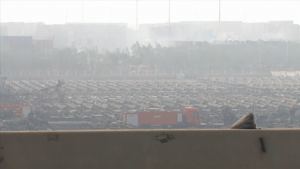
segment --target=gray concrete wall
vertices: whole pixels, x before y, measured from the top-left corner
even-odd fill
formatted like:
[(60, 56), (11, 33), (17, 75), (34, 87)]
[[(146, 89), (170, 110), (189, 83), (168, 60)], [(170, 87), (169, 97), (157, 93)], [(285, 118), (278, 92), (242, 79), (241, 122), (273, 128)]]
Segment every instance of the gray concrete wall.
[[(4, 132), (0, 133), (0, 169), (94, 169), (203, 169), (298, 169), (300, 165), (300, 129), (294, 130), (190, 130), (186, 131), (182, 130), (171, 130), (165, 131), (161, 130), (115, 131), (55, 132)], [(261, 136), (264, 140), (266, 152), (262, 151), (259, 139)]]

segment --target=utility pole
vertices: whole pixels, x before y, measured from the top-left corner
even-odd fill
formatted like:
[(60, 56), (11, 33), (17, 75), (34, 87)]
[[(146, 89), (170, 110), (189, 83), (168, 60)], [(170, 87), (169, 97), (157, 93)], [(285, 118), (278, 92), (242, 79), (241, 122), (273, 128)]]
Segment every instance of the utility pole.
[(136, 0), (136, 30), (138, 30), (138, 0)]
[(171, 11), (170, 6), (170, 0), (169, 1), (169, 25), (170, 23), (170, 18), (171, 20), (170, 15)]
[(169, 37), (169, 41), (171, 38), (171, 22), (170, 24), (171, 15), (170, 17), (171, 11), (170, 4), (170, 0), (169, 1), (169, 12), (168, 25), (169, 29), (168, 33)]
[(67, 8), (66, 6), (65, 19), (65, 25), (67, 22)]
[(68, 21), (68, 6), (66, 6), (66, 21), (65, 21), (67, 25)]
[(219, 23), (221, 20), (221, 0), (219, 0)]
[(111, 1), (110, 10), (110, 24), (112, 21), (112, 11), (113, 1)]
[(82, 1), (82, 24), (84, 21), (84, 1)]

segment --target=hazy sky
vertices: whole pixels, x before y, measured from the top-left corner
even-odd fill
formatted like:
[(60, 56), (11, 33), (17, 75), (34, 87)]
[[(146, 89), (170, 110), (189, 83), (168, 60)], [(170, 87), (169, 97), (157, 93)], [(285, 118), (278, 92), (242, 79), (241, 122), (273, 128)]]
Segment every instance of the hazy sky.
[[(83, 3), (84, 15), (83, 22), (117, 22), (128, 23), (129, 25), (134, 27), (136, 22), (136, 1), (83, 1), (52, 1), (33, 1), (25, 0), (19, 1), (7, 0), (5, 1), (1, 0), (1, 18), (0, 22), (43, 22), (47, 24), (62, 24), (68, 22), (82, 22), (82, 5)], [(300, 24), (300, 0), (288, 1), (231, 1), (225, 0), (227, 1), (221, 1), (221, 20), (226, 21), (267, 22), (265, 21), (284, 20), (293, 20), (295, 23)], [(200, 0), (202, 1), (179, 1), (171, 0), (171, 22), (188, 21), (218, 21), (218, 12), (219, 2), (214, 0), (206, 1)], [(144, 0), (138, 2), (139, 17), (138, 18), (139, 24), (146, 23), (157, 23), (168, 22), (168, 9), (169, 1), (150, 1)]]

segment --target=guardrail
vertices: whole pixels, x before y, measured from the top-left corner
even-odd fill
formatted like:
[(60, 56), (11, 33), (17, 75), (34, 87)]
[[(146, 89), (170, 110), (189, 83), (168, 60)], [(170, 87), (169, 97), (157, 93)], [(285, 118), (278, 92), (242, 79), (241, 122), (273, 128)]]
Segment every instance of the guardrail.
[(133, 130), (105, 131), (41, 132), (0, 132), (0, 169), (16, 169), (20, 168), (37, 169), (97, 169), (101, 168), (110, 169), (212, 169), (298, 169), (300, 165), (300, 129), (275, 129), (269, 130)]

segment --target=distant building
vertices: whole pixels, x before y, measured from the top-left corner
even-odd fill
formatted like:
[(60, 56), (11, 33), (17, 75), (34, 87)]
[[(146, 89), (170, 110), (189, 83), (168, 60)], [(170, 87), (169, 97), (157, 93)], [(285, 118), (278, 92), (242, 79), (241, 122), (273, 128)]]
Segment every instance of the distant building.
[(293, 41), (298, 41), (299, 39), (299, 25), (293, 23), (293, 21), (271, 21), (267, 23), (266, 22), (263, 36), (263, 40), (276, 40)]
[(275, 40), (296, 41), (300, 41), (299, 34), (299, 25), (293, 23), (293, 21), (273, 21), (265, 23), (245, 23), (238, 21), (224, 21), (220, 22), (216, 21), (209, 21), (207, 22), (183, 22), (173, 23), (151, 24), (143, 24), (139, 26), (138, 37), (139, 42), (144, 45), (148, 43), (155, 43), (153, 42), (161, 43), (165, 45), (173, 41), (214, 41), (237, 40), (242, 41), (249, 40), (253, 41), (262, 40)]
[(32, 36), (1, 36), (1, 50), (5, 51), (9, 51), (26, 52), (32, 52), (32, 45), (33, 39), (32, 41)]
[(50, 54), (52, 52), (53, 48), (53, 41), (51, 40), (33, 40), (33, 48), (34, 52), (37, 52), (45, 54)]
[(43, 23), (33, 23), (15, 22), (9, 22), (5, 23), (1, 23), (1, 26), (3, 26), (7, 27), (7, 35), (5, 36), (33, 36), (36, 30), (39, 25), (46, 25)]
[(128, 27), (126, 23), (74, 23), (47, 25), (43, 23), (1, 23), (1, 36), (14, 37), (31, 37), (36, 40), (41, 40), (41, 42), (33, 42), (36, 43), (43, 43), (47, 41), (52, 41), (52, 47), (57, 48), (74, 47), (78, 48), (91, 47), (97, 47), (100, 52), (106, 49), (111, 50), (128, 47), (129, 49), (137, 40), (142, 45), (158, 43), (164, 46), (172, 45), (176, 42), (206, 41), (211, 42), (233, 40), (242, 41), (273, 40), (296, 41), (300, 41), (300, 26), (292, 21), (276, 21), (257, 23), (244, 23), (240, 21), (204, 21), (202, 22), (185, 22), (150, 24), (140, 24), (138, 30), (134, 30)]
[(263, 40), (263, 35), (264, 31), (265, 23), (244, 23), (242, 27), (242, 40), (246, 40), (253, 41)]
[(134, 30), (135, 29), (128, 28), (126, 34), (126, 45), (128, 48), (129, 50), (133, 44), (136, 43), (138, 34), (137, 35), (138, 31)]
[(8, 34), (8, 30), (7, 26), (0, 26), (0, 36), (7, 36)]
[(122, 48), (126, 47), (127, 43), (127, 24), (119, 23), (69, 23), (71, 24), (66, 24), (65, 27), (68, 33), (68, 46), (74, 46), (78, 48), (87, 47), (91, 47), (95, 46), (100, 50), (106, 49), (113, 50), (117, 48)]
[[(100, 50), (105, 49), (110, 49), (112, 50), (116, 48), (123, 48), (127, 46), (127, 24), (117, 23), (109, 23), (111, 24), (103, 23), (70, 23), (66, 24), (46, 25), (39, 25), (35, 31), (34, 38), (40, 40), (53, 40), (53, 47), (55, 48), (74, 47), (78, 48), (89, 47), (96, 47)], [(129, 31), (129, 38), (132, 38), (133, 34), (132, 31)]]
[(242, 22), (217, 22), (213, 21), (211, 22), (180, 22), (176, 23), (150, 24), (144, 24), (140, 26), (138, 39), (142, 44), (146, 41), (157, 42), (157, 43), (171, 41), (206, 41), (235, 39), (236, 40), (241, 39), (242, 31)]
[(68, 32), (65, 26), (66, 25), (56, 24), (54, 25), (39, 25), (36, 30), (34, 35), (34, 39), (39, 40), (51, 40), (52, 42), (53, 48), (64, 48), (69, 46), (68, 42), (69, 38), (68, 36), (69, 36)]

